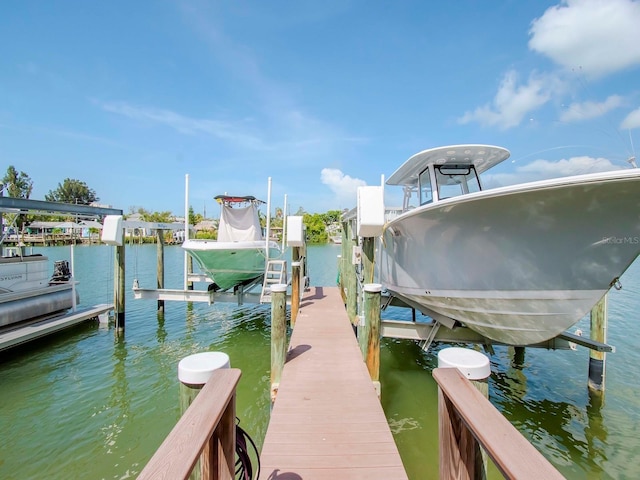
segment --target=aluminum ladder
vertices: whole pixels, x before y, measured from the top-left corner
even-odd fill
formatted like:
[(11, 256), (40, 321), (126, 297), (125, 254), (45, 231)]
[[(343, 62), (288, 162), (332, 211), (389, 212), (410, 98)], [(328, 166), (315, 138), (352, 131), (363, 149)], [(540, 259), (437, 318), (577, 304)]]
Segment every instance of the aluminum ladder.
[(260, 303), (271, 303), (271, 286), (275, 284), (287, 284), (287, 264), (286, 260), (268, 260), (263, 279), (263, 284), (260, 299)]

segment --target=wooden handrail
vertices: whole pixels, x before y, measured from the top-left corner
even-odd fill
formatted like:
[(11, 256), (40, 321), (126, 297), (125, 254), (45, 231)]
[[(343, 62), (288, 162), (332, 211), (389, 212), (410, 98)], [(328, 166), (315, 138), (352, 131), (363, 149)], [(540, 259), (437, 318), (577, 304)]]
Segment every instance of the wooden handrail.
[(485, 451), (505, 478), (522, 480), (559, 479), (564, 478), (557, 470), (456, 368), (436, 368), (432, 374), (439, 386), (440, 477), (444, 479), (450, 478), (465, 479), (481, 478), (483, 473), (479, 471), (474, 452), (479, 444)]
[(225, 479), (233, 479), (235, 467), (235, 391), (242, 372), (238, 369), (220, 369), (213, 372), (211, 377), (147, 464), (138, 477), (139, 480), (154, 479), (185, 480), (189, 477), (198, 459), (201, 459), (201, 476), (202, 480)]

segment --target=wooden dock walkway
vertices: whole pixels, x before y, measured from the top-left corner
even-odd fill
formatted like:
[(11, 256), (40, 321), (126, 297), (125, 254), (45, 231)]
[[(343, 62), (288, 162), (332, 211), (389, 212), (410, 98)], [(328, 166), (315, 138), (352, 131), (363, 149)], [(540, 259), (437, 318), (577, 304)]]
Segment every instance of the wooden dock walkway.
[(290, 343), (287, 357), (261, 454), (261, 480), (367, 479), (404, 479), (408, 478), (376, 392), (363, 359), (337, 287), (312, 287), (302, 300)]
[(86, 308), (80, 308), (73, 312), (27, 323), (24, 323), (6, 327), (0, 330), (0, 352), (7, 349), (61, 330), (70, 327), (88, 319), (95, 318), (113, 309), (113, 304), (100, 304)]

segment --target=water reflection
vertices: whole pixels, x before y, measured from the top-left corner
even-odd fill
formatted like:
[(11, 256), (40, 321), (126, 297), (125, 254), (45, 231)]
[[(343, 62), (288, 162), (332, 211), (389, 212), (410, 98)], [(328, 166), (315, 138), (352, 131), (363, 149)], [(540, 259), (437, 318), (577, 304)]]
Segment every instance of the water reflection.
[(167, 331), (165, 327), (165, 317), (163, 311), (157, 311), (157, 322), (156, 337), (158, 344), (164, 344), (167, 338)]
[(102, 428), (102, 432), (104, 436), (104, 446), (108, 454), (113, 454), (118, 448), (117, 441), (119, 436), (125, 428), (125, 424), (130, 416), (130, 397), (129, 384), (126, 372), (126, 365), (128, 353), (126, 341), (122, 339), (116, 338), (114, 342), (114, 348), (112, 358), (113, 362), (112, 375), (112, 385), (107, 408), (111, 411), (110, 419), (110, 423)]
[(528, 386), (527, 366), (516, 360), (515, 352), (511, 349), (512, 361), (506, 364), (492, 359), (491, 391), (490, 396), (491, 401), (520, 432), (531, 441), (536, 448), (544, 453), (566, 475), (570, 472), (584, 474), (598, 478), (604, 472), (603, 464), (606, 460), (605, 445), (607, 434), (601, 415), (601, 403), (595, 398), (584, 407), (563, 401), (555, 401), (548, 398), (535, 398)]

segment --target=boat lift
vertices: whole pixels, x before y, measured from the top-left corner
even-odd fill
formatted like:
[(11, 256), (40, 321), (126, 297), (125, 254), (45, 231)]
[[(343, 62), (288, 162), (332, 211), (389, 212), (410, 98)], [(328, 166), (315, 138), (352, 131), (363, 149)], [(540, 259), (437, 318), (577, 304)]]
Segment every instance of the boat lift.
[[(134, 280), (133, 289), (135, 299), (157, 300), (159, 309), (163, 308), (163, 301), (203, 302), (211, 305), (218, 302), (236, 303), (240, 306), (246, 303), (262, 304), (271, 302), (270, 287), (275, 284), (284, 284), (289, 285), (286, 260), (266, 258), (264, 275), (246, 284), (240, 284), (226, 291), (215, 291), (212, 287), (214, 281), (205, 274), (192, 272), (192, 263), (188, 253), (184, 251), (184, 289), (169, 289), (159, 288), (155, 289), (141, 288), (137, 279)], [(308, 285), (306, 262), (306, 245), (304, 229), (301, 216), (288, 216), (284, 226), (281, 252), (285, 252), (285, 237), (287, 241), (287, 246), (292, 247), (293, 262), (300, 262), (305, 266), (300, 269), (301, 280), (300, 285)], [(184, 226), (185, 240), (188, 239), (189, 231), (188, 217), (189, 211), (189, 175), (185, 175), (185, 222)], [(175, 224), (165, 224), (149, 222), (136, 222), (136, 227), (160, 230), (167, 228), (175, 229)], [(270, 226), (271, 188), (271, 177), (268, 181), (267, 208), (267, 232), (265, 239), (268, 245)], [(163, 244), (159, 239), (158, 248), (158, 269), (162, 268)], [(207, 287), (204, 291), (193, 288), (193, 282), (206, 283)], [(158, 285), (162, 285), (163, 274), (159, 269), (158, 274)], [(287, 198), (285, 194), (284, 207), (284, 213), (287, 209)], [(127, 221), (122, 221), (123, 226), (127, 226)]]

